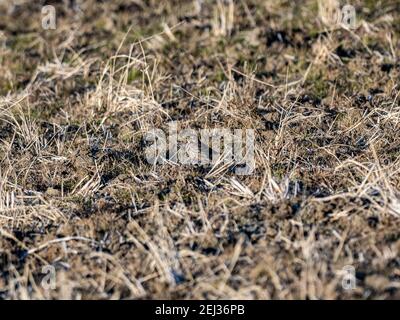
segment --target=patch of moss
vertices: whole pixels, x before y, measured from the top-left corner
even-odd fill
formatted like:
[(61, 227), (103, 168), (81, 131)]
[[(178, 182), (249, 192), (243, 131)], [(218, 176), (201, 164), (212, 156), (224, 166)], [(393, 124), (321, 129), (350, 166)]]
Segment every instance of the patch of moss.
[(328, 95), (329, 91), (329, 84), (327, 80), (324, 76), (323, 72), (319, 71), (315, 71), (317, 72), (310, 72), (309, 76), (308, 77), (307, 84), (311, 87), (311, 91), (314, 96), (320, 99), (323, 99)]

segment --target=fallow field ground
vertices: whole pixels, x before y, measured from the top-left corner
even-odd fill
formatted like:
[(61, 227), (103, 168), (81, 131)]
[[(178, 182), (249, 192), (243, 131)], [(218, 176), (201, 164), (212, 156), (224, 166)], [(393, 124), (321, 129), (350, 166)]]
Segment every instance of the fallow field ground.
[[(400, 299), (400, 2), (396, 0), (348, 0), (356, 8), (357, 26), (351, 29), (327, 24), (316, 0), (161, 1), (157, 0), (17, 1), (0, 1), (0, 299)], [(254, 129), (256, 170), (250, 175), (236, 175), (230, 166), (181, 165), (171, 162), (151, 166), (144, 157), (144, 134), (152, 128), (166, 129), (172, 120), (181, 128), (213, 128)], [(42, 7), (53, 4), (57, 14), (56, 29), (42, 29)], [(344, 273), (354, 267), (355, 287), (343, 286)]]

